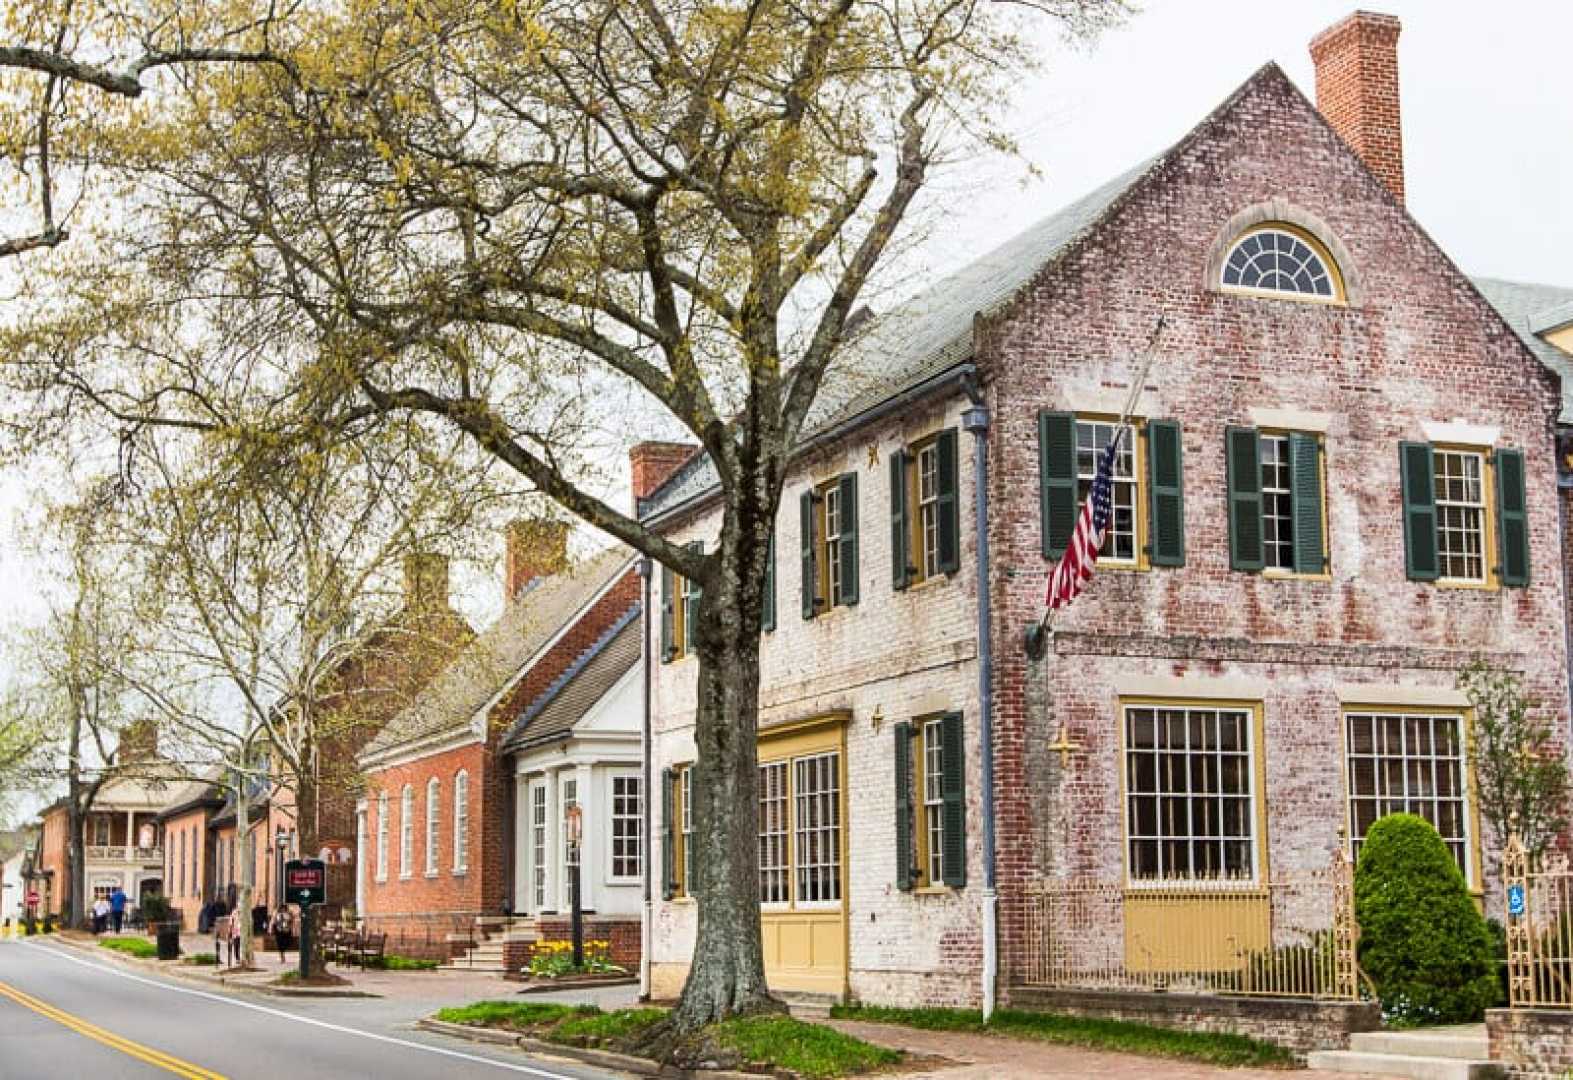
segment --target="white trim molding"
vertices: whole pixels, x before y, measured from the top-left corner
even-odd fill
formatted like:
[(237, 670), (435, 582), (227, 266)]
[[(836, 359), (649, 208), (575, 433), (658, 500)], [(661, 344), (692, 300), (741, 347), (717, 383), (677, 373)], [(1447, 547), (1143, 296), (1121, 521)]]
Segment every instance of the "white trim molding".
[(1463, 692), (1451, 687), (1425, 687), (1396, 684), (1354, 683), (1340, 683), (1334, 688), (1341, 705), (1374, 706), (1409, 706), (1457, 709), (1471, 707), (1471, 701)]
[(1252, 423), (1256, 427), (1326, 434), (1329, 430), (1334, 419), (1334, 414), (1291, 408), (1260, 407), (1252, 406), (1247, 410)]
[(1456, 421), (1423, 421), (1422, 430), (1427, 440), (1434, 443), (1451, 443), (1469, 446), (1479, 446), (1488, 447), (1495, 446), (1501, 436), (1501, 427), (1493, 425), (1482, 425)]
[(1232, 677), (1170, 676), (1160, 675), (1131, 674), (1115, 676), (1112, 681), (1119, 697), (1169, 697), (1185, 699), (1246, 701), (1259, 702), (1267, 698), (1268, 680)]

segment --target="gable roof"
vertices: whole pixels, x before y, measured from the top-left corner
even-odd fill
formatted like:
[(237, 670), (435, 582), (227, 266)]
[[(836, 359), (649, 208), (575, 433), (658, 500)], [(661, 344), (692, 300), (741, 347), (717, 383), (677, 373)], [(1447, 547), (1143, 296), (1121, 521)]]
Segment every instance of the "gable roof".
[(618, 544), (563, 571), (535, 579), (524, 587), (493, 625), (474, 639), (463, 651), (373, 738), (361, 755), (369, 758), (417, 741), (463, 730), (477, 714), (508, 688), (542, 648), (578, 616), (584, 607), (628, 569), (631, 561), (630, 549)]
[(191, 780), (173, 789), (168, 800), (159, 810), (156, 819), (162, 821), (200, 807), (215, 808), (222, 806), (226, 800), (218, 782), (221, 777), (221, 767), (216, 766), (204, 772), (199, 778)]
[(522, 711), (505, 736), (503, 746), (505, 750), (517, 750), (567, 735), (639, 660), (642, 642), (641, 606), (637, 601), (621, 616), (548, 687)]
[(1560, 376), (1562, 401), (1560, 418), (1561, 423), (1573, 423), (1573, 357), (1537, 335), (1573, 320), (1573, 288), (1478, 277), (1472, 279), (1474, 285), (1497, 310), (1529, 349), (1546, 367)]

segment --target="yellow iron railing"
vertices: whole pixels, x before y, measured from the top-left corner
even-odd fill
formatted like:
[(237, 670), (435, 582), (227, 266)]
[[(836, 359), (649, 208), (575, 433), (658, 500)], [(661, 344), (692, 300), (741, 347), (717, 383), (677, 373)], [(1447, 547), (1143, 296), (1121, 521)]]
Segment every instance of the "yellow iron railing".
[(1503, 859), (1510, 1006), (1517, 1008), (1573, 1009), (1573, 874), (1564, 855), (1556, 854), (1538, 862), (1530, 857), (1516, 833), (1510, 835)]

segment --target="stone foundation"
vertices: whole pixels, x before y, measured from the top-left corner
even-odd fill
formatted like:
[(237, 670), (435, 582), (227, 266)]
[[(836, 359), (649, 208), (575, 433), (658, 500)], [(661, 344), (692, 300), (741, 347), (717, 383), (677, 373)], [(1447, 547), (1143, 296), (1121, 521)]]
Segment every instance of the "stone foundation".
[(1486, 1022), (1492, 1060), (1502, 1065), (1510, 1076), (1524, 1080), (1543, 1078), (1559, 1080), (1573, 1072), (1573, 1011), (1540, 1009), (1493, 1009), (1486, 1012)]
[(1310, 1051), (1348, 1049), (1350, 1034), (1379, 1029), (1381, 1021), (1379, 1004), (1372, 1002), (1338, 1002), (1298, 999), (1129, 991), (1061, 990), (1015, 987), (1008, 991), (1008, 1002), (1013, 1007), (1066, 1015), (1131, 1021), (1181, 1030), (1239, 1034), (1284, 1046), (1302, 1060)]

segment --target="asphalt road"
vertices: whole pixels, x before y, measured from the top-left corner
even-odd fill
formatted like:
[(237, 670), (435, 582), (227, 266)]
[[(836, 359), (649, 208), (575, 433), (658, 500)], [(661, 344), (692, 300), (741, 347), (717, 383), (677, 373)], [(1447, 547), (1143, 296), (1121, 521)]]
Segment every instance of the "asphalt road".
[(497, 1080), (605, 1080), (621, 1075), (450, 1039), (413, 1029), (411, 1023), (424, 1009), (419, 1003), (342, 999), (311, 1001), (216, 991), (126, 968), (65, 946), (27, 942), (0, 942), (0, 1078), (7, 1080), (167, 1080), (171, 1075), (196, 1080), (333, 1080), (361, 1077), (398, 1080), (434, 1077)]

